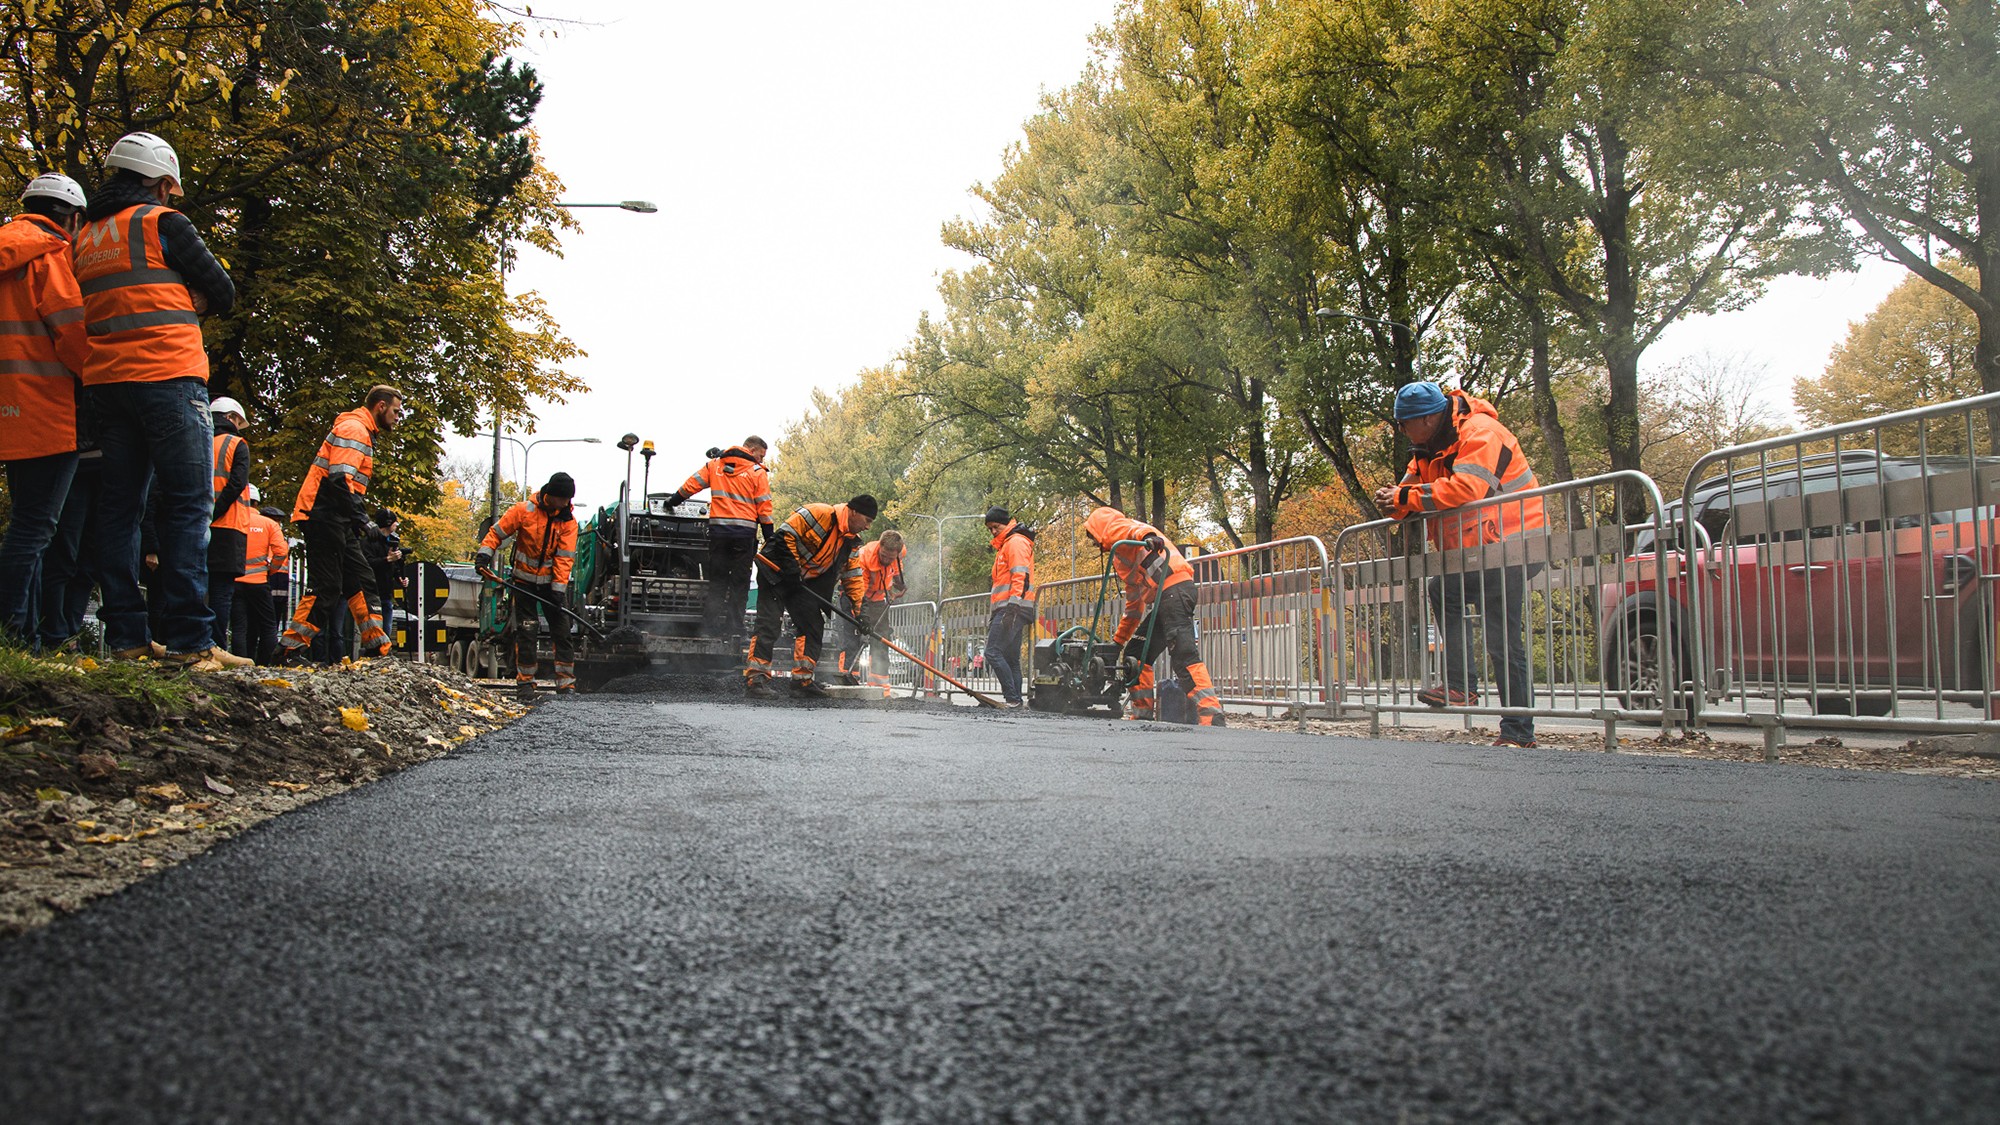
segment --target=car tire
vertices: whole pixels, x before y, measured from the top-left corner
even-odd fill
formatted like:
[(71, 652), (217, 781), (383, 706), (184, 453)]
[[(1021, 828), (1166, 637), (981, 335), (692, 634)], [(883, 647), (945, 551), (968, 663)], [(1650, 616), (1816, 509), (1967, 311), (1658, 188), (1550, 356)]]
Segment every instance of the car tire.
[[(1661, 643), (1657, 611), (1653, 606), (1642, 606), (1627, 612), (1612, 629), (1600, 655), (1604, 680), (1608, 690), (1616, 695), (1620, 706), (1625, 710), (1647, 711), (1663, 709), (1662, 693), (1657, 682), (1658, 654)], [(1688, 659), (1685, 646), (1677, 644), (1674, 666), (1676, 678), (1685, 682)], [(1685, 706), (1685, 693), (1677, 693), (1677, 706)]]

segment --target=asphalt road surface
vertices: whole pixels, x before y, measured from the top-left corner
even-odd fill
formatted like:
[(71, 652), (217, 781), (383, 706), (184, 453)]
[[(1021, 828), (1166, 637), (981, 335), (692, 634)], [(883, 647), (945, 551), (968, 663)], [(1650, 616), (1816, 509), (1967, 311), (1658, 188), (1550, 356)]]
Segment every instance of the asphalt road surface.
[(554, 704), (455, 755), (283, 817), (46, 929), (0, 945), (0, 1119), (40, 1121), (1025, 1121), (2000, 1120), (2000, 786), (1969, 781), (1651, 758), (1384, 743), (965, 711), (683, 702), (660, 696), (599, 696)]

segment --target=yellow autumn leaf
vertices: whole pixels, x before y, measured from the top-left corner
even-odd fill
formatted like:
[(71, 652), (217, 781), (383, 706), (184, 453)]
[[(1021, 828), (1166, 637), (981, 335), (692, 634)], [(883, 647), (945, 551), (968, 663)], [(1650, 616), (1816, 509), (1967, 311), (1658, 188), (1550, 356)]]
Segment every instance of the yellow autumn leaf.
[(368, 721), (364, 709), (357, 707), (352, 708), (341, 708), (340, 713), (343, 724), (347, 729), (358, 732), (368, 730)]
[(83, 657), (77, 661), (77, 667), (85, 671), (93, 671), (99, 669), (99, 664), (93, 658), (87, 657)]
[(90, 830), (95, 830), (98, 826), (98, 822), (91, 820), (77, 820), (76, 825), (79, 829)]
[(106, 832), (100, 834), (84, 838), (83, 843), (102, 845), (125, 842), (129, 837), (116, 833)]
[(294, 685), (288, 680), (276, 677), (262, 679), (258, 682), (264, 686), (280, 688), (290, 688)]

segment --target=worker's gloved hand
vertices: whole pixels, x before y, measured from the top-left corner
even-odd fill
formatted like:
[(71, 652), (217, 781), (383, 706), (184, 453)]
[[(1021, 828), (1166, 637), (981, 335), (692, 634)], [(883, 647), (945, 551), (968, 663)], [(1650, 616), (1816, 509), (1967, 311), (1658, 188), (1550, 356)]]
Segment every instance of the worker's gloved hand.
[(774, 548), (772, 561), (776, 563), (781, 577), (790, 582), (802, 581), (802, 571), (798, 560), (780, 544)]
[(495, 555), (491, 548), (480, 547), (476, 553), (475, 558), (476, 565), (480, 570), (490, 571), (494, 569)]
[(1160, 534), (1149, 534), (1143, 538), (1142, 542), (1149, 552), (1164, 552), (1167, 546), (1167, 541)]
[(778, 545), (779, 540), (775, 528), (771, 525), (762, 525), (763, 541), (767, 554)]
[(686, 497), (683, 493), (676, 491), (669, 496), (665, 502), (665, 507), (669, 509), (673, 509), (685, 501)]

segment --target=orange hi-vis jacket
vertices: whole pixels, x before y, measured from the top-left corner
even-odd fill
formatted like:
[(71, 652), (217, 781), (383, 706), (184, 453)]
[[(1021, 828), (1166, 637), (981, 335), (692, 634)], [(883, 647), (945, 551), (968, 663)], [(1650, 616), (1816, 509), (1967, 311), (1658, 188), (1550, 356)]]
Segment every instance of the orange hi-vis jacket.
[(322, 443), (299, 491), (290, 518), (294, 521), (310, 519), (322, 486), (329, 476), (339, 477), (351, 494), (358, 497), (366, 494), (373, 467), (372, 453), (376, 422), (373, 413), (364, 407), (341, 413)]
[(481, 544), (482, 548), (496, 550), (505, 538), (515, 538), (509, 579), (535, 585), (549, 585), (554, 594), (567, 591), (576, 556), (578, 529), (572, 504), (566, 503), (553, 515), (542, 508), (544, 493), (537, 491), (530, 500), (514, 504), (487, 533)]
[(859, 572), (862, 581), (861, 594), (856, 601), (886, 601), (904, 594), (903, 569), (904, 557), (900, 555), (891, 561), (883, 562), (881, 555), (881, 543), (873, 540), (855, 551), (850, 562), (850, 570)]
[(1537, 487), (1537, 480), (1515, 436), (1501, 423), (1491, 402), (1454, 390), (1447, 392), (1450, 418), (1456, 429), (1456, 442), (1436, 452), (1417, 451), (1396, 490), (1396, 503), (1390, 514), (1398, 519), (1427, 514), (1427, 535), (1441, 549), (1479, 546), (1545, 527), (1545, 511), (1541, 497), (1486, 505), (1460, 515), (1433, 516), (1486, 499)]
[[(1148, 536), (1159, 535), (1164, 541), (1167, 537), (1155, 527), (1131, 518), (1114, 508), (1098, 507), (1085, 521), (1084, 530), (1100, 547), (1110, 553), (1114, 571), (1124, 584), (1124, 605), (1123, 616), (1113, 636), (1113, 643), (1122, 644), (1133, 637), (1155, 599), (1165, 590), (1193, 580), (1192, 566), (1169, 540), (1161, 552), (1155, 554), (1140, 544)], [(1132, 541), (1118, 547), (1120, 541)]]
[(736, 527), (753, 532), (761, 525), (771, 527), (774, 521), (774, 510), (768, 471), (740, 447), (733, 447), (709, 461), (689, 477), (679, 490), (682, 495), (690, 496), (706, 488), (710, 493), (709, 519), (712, 526)]
[(1032, 577), (1033, 555), (1033, 541), (1017, 521), (1010, 521), (992, 540), (990, 545), (996, 554), (992, 565), (989, 598), (991, 609), (1016, 606), (1032, 611), (1037, 599)]
[(248, 585), (267, 586), (270, 574), (284, 571), (288, 563), (289, 547), (282, 529), (275, 521), (252, 508), (245, 531), (246, 541), (245, 573), (236, 578), (237, 582)]
[(71, 452), (77, 448), (76, 424), (78, 377), (86, 362), (89, 345), (84, 326), (84, 304), (71, 266), (69, 238), (51, 221), (38, 215), (21, 215), (0, 228), (0, 461), (22, 460)]
[(82, 228), (74, 247), (75, 270), (86, 309), (85, 321), (91, 344), (81, 380), (86, 386), (118, 382), (154, 382), (182, 378), (208, 378), (209, 367), (191, 294), (180, 273), (168, 267), (158, 222), (173, 210), (153, 203), (126, 208)]
[[(809, 503), (798, 508), (778, 529), (777, 533), (799, 564), (801, 575), (808, 579), (818, 577), (836, 569), (843, 569), (859, 536), (849, 530), (849, 510), (845, 504), (835, 505)], [(849, 589), (850, 596), (858, 595), (859, 589)], [(842, 575), (851, 582), (852, 576)]]
[[(213, 467), (213, 495), (219, 498), (228, 485), (236, 459), (248, 456), (247, 441), (234, 433), (219, 433), (213, 437), (214, 462)], [(242, 492), (237, 497), (221, 514), (212, 520), (211, 528), (248, 531), (250, 516), (255, 513)]]

